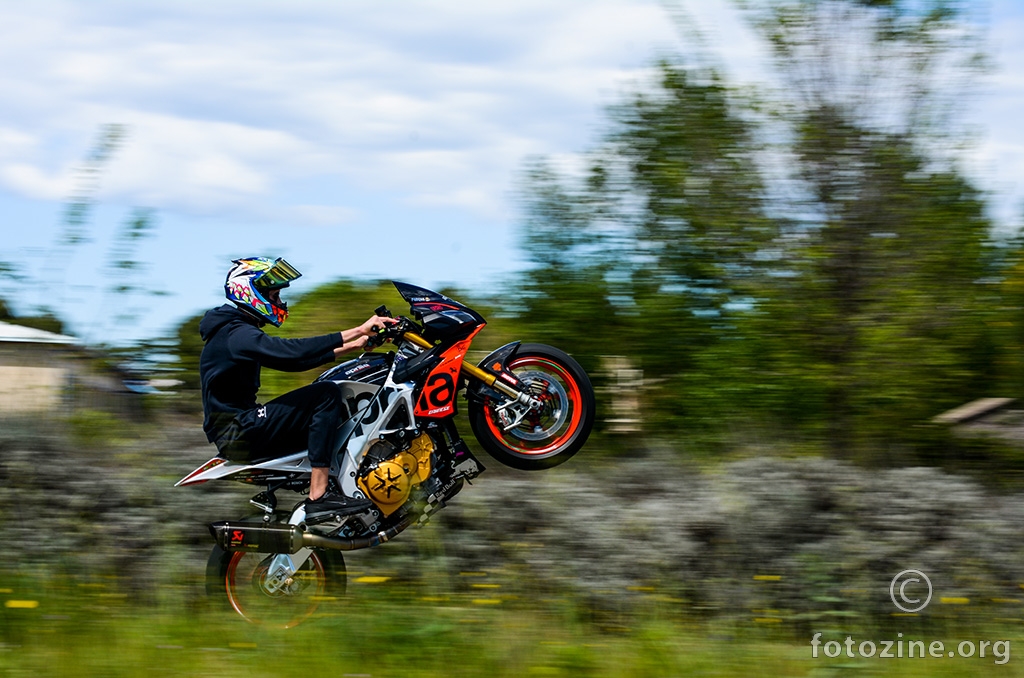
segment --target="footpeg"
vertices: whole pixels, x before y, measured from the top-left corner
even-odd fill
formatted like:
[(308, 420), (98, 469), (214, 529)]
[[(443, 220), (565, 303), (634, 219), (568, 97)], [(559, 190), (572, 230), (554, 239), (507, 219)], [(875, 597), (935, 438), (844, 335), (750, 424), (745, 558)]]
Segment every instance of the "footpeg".
[(261, 510), (265, 513), (273, 513), (276, 508), (277, 504), (276, 496), (272, 493), (264, 491), (258, 494), (250, 499), (250, 504)]

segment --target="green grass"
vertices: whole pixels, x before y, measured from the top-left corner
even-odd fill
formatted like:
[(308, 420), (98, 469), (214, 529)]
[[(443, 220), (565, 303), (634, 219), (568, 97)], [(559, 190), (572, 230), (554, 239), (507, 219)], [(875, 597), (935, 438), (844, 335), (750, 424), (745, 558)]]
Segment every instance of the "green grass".
[[(9, 589), (0, 589), (0, 675), (67, 676), (297, 676), (447, 677), (460, 676), (819, 676), (855, 674), (927, 676), (1024, 675), (1012, 655), (1008, 665), (994, 665), (992, 658), (916, 659), (812, 659), (809, 640), (787, 637), (786, 632), (745, 622), (727, 627), (689, 620), (655, 597), (631, 613), (595, 615), (567, 595), (523, 597), (459, 582), (447, 593), (425, 595), (419, 587), (396, 581), (361, 583), (354, 577), (345, 599), (322, 606), (322, 611), (294, 630), (277, 630), (247, 623), (198, 599), (196, 585), (169, 586), (142, 596), (122, 592), (116, 582), (68, 577), (14, 578)], [(961, 635), (960, 639), (1008, 639), (1024, 653), (1024, 641), (1018, 629), (997, 636)], [(854, 633), (861, 641), (873, 638)]]

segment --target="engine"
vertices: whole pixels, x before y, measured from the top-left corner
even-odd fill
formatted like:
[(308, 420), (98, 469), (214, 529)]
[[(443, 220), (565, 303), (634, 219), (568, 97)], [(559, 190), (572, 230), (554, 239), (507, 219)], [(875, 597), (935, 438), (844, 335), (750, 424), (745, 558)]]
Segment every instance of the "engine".
[(434, 443), (428, 434), (424, 433), (412, 440), (407, 449), (400, 449), (386, 441), (380, 441), (374, 444), (367, 453), (365, 466), (358, 479), (357, 483), (366, 496), (380, 509), (384, 516), (389, 516), (406, 502), (413, 487), (429, 479), (431, 471), (431, 455), (434, 450)]

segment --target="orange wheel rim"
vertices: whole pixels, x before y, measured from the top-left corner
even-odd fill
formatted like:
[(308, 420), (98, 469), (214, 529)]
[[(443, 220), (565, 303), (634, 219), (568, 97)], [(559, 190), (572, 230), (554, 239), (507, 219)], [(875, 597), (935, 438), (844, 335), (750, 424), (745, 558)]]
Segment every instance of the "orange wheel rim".
[(566, 388), (566, 395), (567, 401), (564, 405), (572, 408), (569, 425), (556, 439), (539, 448), (526, 447), (512, 444), (507, 440), (507, 432), (496, 424), (494, 412), (488, 405), (485, 417), (489, 429), (496, 441), (515, 453), (532, 456), (541, 456), (549, 454), (557, 450), (575, 435), (577, 428), (582, 417), (581, 403), (582, 399), (579, 387), (575, 379), (559, 364), (543, 358), (531, 356), (527, 356), (513, 361), (509, 366), (510, 370), (518, 367), (537, 366), (545, 367), (559, 376)]

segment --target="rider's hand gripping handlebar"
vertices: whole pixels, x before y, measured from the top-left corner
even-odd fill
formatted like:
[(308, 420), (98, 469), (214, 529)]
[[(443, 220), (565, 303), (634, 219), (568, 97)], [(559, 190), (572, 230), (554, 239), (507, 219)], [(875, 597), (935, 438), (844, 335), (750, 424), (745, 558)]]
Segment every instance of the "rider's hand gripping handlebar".
[[(375, 333), (370, 336), (367, 342), (367, 348), (375, 348), (381, 346), (383, 343), (397, 339), (403, 336), (406, 332), (415, 331), (418, 329), (407, 317), (399, 316), (396, 323), (383, 327), (375, 325), (370, 328)], [(383, 315), (387, 317), (393, 317), (387, 309), (382, 306), (377, 309), (378, 312), (384, 310), (384, 314), (378, 313), (376, 315)]]

